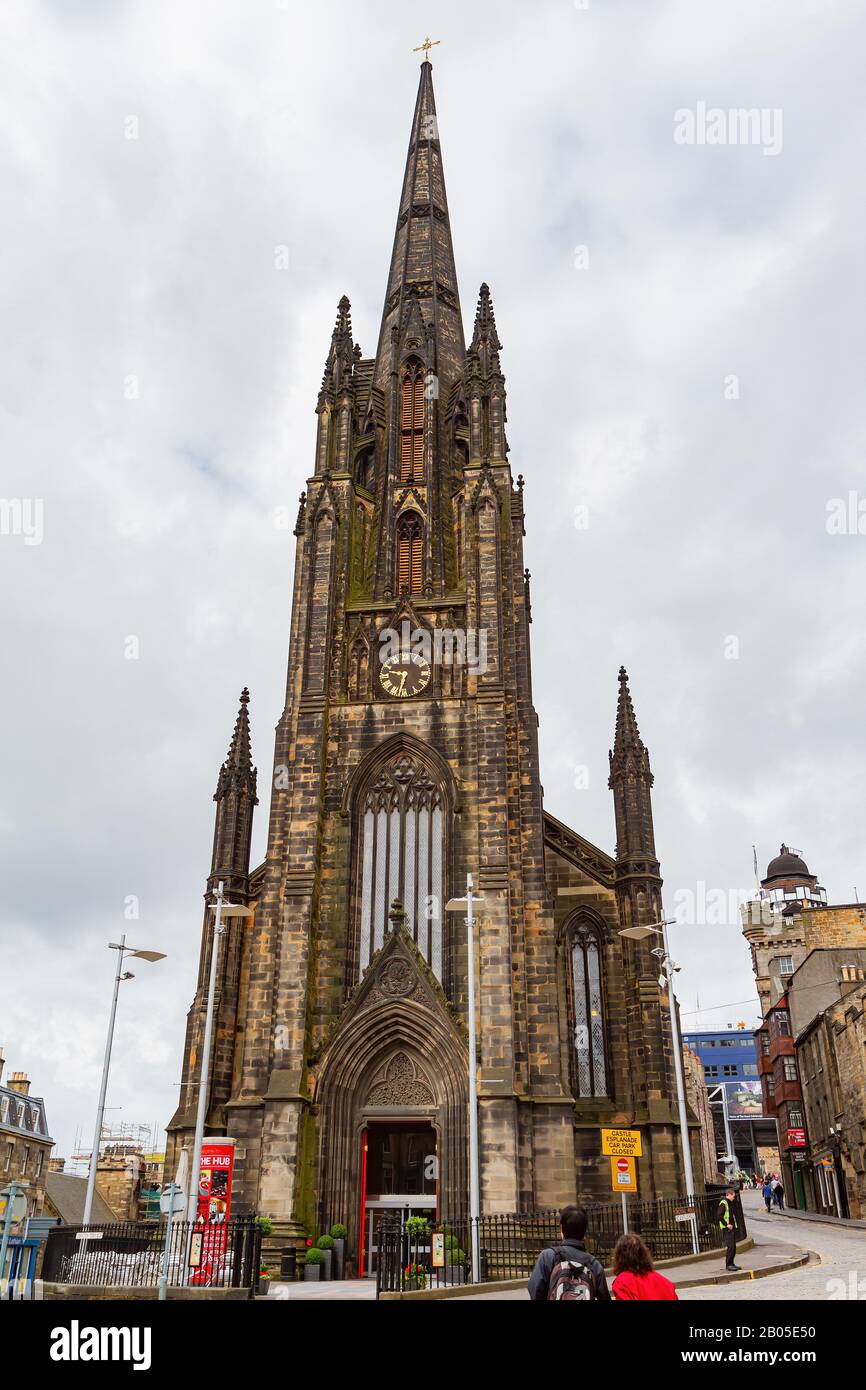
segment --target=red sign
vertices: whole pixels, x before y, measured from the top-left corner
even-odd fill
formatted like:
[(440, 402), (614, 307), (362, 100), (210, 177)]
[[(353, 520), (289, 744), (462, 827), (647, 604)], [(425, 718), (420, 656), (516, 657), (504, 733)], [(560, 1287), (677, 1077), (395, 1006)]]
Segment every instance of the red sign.
[(789, 1148), (805, 1148), (807, 1145), (806, 1133), (804, 1129), (800, 1128), (787, 1128), (787, 1142)]
[(206, 1140), (202, 1146), (199, 1174), (196, 1228), (201, 1235), (200, 1262), (191, 1277), (191, 1284), (209, 1286), (223, 1264), (226, 1248), (226, 1225), (230, 1212), (234, 1149), (235, 1140), (226, 1138)]
[(235, 1140), (224, 1138), (206, 1140), (202, 1145), (198, 1192), (197, 1218), (212, 1221), (216, 1218), (226, 1221), (230, 1215), (231, 1191)]
[(630, 1170), (630, 1161), (626, 1158), (621, 1158), (616, 1160), (616, 1164), (617, 1170), (621, 1173), (628, 1174)]

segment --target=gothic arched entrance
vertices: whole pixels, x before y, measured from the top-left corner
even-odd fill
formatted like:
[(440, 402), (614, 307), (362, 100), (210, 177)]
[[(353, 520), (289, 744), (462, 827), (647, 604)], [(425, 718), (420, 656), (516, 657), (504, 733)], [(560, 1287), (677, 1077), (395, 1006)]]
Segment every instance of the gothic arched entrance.
[(370, 1212), (392, 1207), (429, 1212), (440, 1219), (458, 1219), (467, 1206), (467, 1052), (459, 1028), (447, 1008), (439, 986), (403, 927), (391, 933), (348, 1006), (314, 1071), (319, 1137), (319, 1219), (322, 1230), (339, 1221), (348, 1226), (348, 1251), (357, 1273), (365, 1251), (369, 1258)]

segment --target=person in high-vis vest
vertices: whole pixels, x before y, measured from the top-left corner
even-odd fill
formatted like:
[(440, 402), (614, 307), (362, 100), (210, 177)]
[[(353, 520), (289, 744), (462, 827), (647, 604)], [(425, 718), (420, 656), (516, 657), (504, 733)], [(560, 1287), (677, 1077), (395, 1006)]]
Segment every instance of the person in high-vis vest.
[(717, 1220), (724, 1239), (726, 1255), (725, 1269), (729, 1271), (735, 1271), (740, 1268), (735, 1263), (736, 1246), (738, 1237), (738, 1222), (734, 1187), (728, 1187), (724, 1198), (720, 1201), (717, 1211)]

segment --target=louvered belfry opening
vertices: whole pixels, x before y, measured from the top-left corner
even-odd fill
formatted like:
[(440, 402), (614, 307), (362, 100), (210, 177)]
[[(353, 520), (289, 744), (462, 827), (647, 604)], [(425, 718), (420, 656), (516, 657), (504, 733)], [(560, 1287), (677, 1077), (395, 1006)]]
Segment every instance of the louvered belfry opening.
[(423, 458), (425, 403), (425, 379), (423, 364), (415, 358), (406, 363), (401, 388), (401, 436), (400, 483), (423, 482)]
[(415, 514), (409, 514), (401, 519), (398, 526), (397, 543), (397, 569), (398, 593), (412, 593), (417, 594), (423, 592), (423, 532), (420, 520)]

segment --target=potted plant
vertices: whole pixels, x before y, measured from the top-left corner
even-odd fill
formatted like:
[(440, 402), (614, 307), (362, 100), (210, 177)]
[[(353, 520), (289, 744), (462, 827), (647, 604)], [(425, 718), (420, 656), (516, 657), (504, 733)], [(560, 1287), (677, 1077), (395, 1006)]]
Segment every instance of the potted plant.
[(309, 1282), (318, 1281), (321, 1276), (322, 1267), (324, 1262), (324, 1252), (316, 1246), (307, 1248), (304, 1269), (304, 1281)]
[(427, 1279), (427, 1273), (424, 1266), (416, 1262), (413, 1262), (405, 1267), (405, 1281), (408, 1286), (422, 1289), (426, 1287)]
[(467, 1259), (466, 1252), (460, 1249), (456, 1235), (448, 1234), (445, 1240), (445, 1266), (443, 1274), (443, 1282), (447, 1285), (465, 1284)]
[(269, 1287), (271, 1276), (267, 1269), (262, 1265), (259, 1270), (257, 1291), (260, 1296), (267, 1296), (269, 1291)]
[(333, 1251), (334, 1241), (330, 1235), (324, 1234), (316, 1241), (316, 1247), (322, 1252), (324, 1265), (323, 1278), (329, 1281), (332, 1277)]
[(263, 1237), (270, 1236), (273, 1232), (273, 1223), (270, 1217), (266, 1216), (255, 1216), (255, 1223), (261, 1231)]
[(341, 1280), (344, 1276), (345, 1250), (347, 1227), (341, 1223), (335, 1223), (330, 1229), (329, 1234), (333, 1241), (335, 1268), (335, 1277)]

